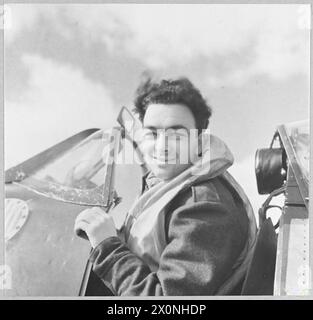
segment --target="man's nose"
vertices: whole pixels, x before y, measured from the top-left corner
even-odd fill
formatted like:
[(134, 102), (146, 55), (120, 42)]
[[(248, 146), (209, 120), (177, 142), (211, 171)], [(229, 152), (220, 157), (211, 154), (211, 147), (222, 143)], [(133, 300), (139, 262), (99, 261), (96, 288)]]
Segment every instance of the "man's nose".
[(162, 133), (158, 133), (155, 143), (155, 150), (156, 154), (160, 155), (161, 154), (167, 155), (168, 153), (168, 137), (166, 136), (165, 132), (160, 132)]

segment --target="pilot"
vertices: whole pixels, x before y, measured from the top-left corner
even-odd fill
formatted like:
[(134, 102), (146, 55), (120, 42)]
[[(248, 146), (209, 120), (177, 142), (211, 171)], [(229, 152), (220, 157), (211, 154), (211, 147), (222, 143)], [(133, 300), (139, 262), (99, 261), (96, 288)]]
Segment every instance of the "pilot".
[(224, 142), (209, 132), (208, 127), (211, 109), (197, 88), (186, 78), (156, 81), (148, 78), (137, 88), (135, 100), (135, 109), (142, 123), (139, 146), (149, 170), (144, 176), (142, 192), (129, 210), (121, 230), (116, 230), (112, 217), (99, 208), (93, 208), (82, 211), (75, 220), (75, 230), (81, 229), (85, 231), (93, 248), (89, 259), (93, 266), (93, 270), (115, 296), (184, 296), (236, 295), (240, 294), (244, 279), (255, 242), (256, 232), (256, 224), (251, 206), (244, 192), (227, 170), (233, 164), (233, 156)]

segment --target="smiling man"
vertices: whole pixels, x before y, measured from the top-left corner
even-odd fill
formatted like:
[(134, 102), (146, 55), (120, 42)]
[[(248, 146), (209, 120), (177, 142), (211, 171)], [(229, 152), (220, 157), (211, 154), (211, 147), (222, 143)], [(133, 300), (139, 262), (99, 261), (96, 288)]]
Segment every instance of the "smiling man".
[(179, 103), (174, 104), (152, 103), (146, 111), (144, 118), (142, 137), (141, 149), (145, 157), (146, 162), (155, 176), (163, 180), (169, 180), (176, 176), (190, 166), (193, 161), (189, 155), (196, 155), (196, 148), (199, 145), (191, 142), (196, 142), (190, 138), (190, 130), (197, 130), (195, 120), (190, 109), (183, 104)]
[(226, 170), (233, 164), (233, 157), (225, 143), (215, 136), (209, 135), (207, 129), (212, 111), (201, 94), (187, 78), (174, 80), (163, 80), (159, 82), (153, 82), (149, 79), (138, 87), (135, 103), (135, 109), (143, 125), (139, 147), (150, 170), (143, 179), (142, 193), (129, 210), (122, 229), (118, 233), (111, 217), (98, 208), (87, 209), (79, 214), (76, 220), (75, 229), (84, 229), (93, 248), (90, 259), (93, 264), (93, 270), (114, 295), (138, 296), (187, 295), (229, 295), (240, 294), (243, 281), (255, 242), (256, 226), (251, 206), (244, 192)]

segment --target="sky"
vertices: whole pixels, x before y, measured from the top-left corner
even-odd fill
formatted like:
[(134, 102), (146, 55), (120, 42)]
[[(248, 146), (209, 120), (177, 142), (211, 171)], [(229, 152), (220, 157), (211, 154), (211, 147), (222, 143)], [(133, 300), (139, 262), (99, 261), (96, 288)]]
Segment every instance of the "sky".
[(310, 13), (309, 5), (282, 4), (272, 5), (153, 4), (95, 4), (91, 5), (9, 4), (10, 24), (4, 31), (5, 57), (5, 167), (9, 168), (80, 131), (89, 128), (108, 128), (116, 125), (116, 117), (122, 105), (132, 109), (134, 94), (143, 73), (148, 71), (158, 77), (173, 78), (185, 75), (198, 87), (213, 109), (213, 114), (210, 122), (211, 132), (224, 140), (234, 154), (235, 162), (230, 171), (244, 188), (256, 210), (265, 199), (257, 194), (254, 166), (254, 156), (258, 148), (268, 147), (276, 127), (280, 124), (305, 119), (309, 117), (309, 46)]

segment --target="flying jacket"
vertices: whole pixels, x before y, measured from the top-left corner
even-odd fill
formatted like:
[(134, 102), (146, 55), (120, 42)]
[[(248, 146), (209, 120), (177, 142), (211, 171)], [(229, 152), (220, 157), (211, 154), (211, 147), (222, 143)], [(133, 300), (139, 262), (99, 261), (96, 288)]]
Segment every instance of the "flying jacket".
[[(252, 217), (248, 215), (247, 202), (225, 171), (232, 164), (232, 157), (227, 147), (218, 139), (214, 138), (210, 143), (210, 159), (202, 165), (200, 173), (196, 174), (186, 171), (168, 185), (157, 180), (150, 174), (144, 178), (143, 191), (142, 195), (131, 208), (119, 237), (109, 237), (91, 251), (90, 260), (93, 264), (93, 270), (114, 295), (135, 296), (180, 296), (228, 294), (240, 294), (240, 286), (242, 282), (247, 261), (247, 253), (252, 250), (256, 227)], [(233, 275), (237, 273), (236, 281), (232, 281)]]

